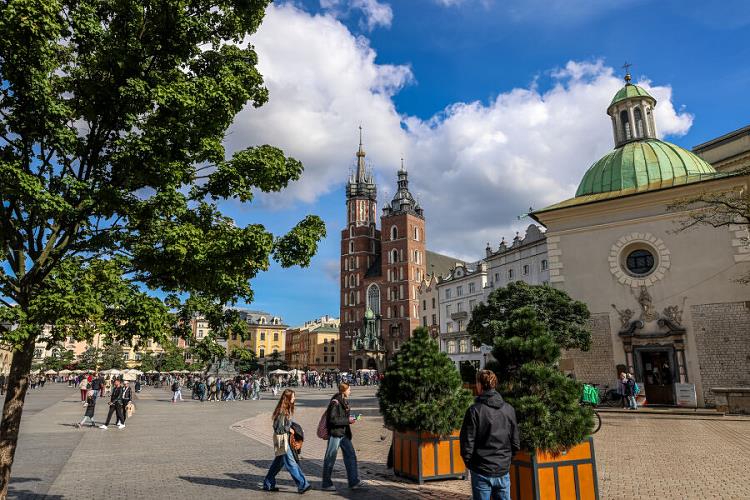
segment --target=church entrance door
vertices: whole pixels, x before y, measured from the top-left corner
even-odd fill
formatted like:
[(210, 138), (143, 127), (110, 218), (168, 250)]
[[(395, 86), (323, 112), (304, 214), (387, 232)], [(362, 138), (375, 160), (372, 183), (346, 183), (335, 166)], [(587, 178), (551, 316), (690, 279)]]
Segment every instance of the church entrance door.
[(643, 385), (648, 404), (663, 405), (675, 405), (674, 393), (675, 371), (676, 367), (674, 351), (671, 347), (641, 347), (636, 349), (636, 380)]
[(367, 364), (367, 368), (369, 369), (373, 369), (377, 370), (377, 364), (375, 359), (373, 358), (369, 358)]
[(362, 369), (363, 365), (363, 362), (361, 358), (357, 358), (355, 364), (355, 369), (358, 370)]

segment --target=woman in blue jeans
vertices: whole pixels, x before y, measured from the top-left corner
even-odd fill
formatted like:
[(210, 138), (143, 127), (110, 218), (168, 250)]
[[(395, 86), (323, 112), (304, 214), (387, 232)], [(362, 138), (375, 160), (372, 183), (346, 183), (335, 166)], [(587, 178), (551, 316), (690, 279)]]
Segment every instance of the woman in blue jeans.
[(282, 466), (286, 468), (296, 483), (299, 493), (304, 493), (312, 487), (306, 479), (293, 455), (289, 441), (289, 434), (293, 432), (291, 427), (294, 410), (295, 392), (287, 388), (283, 393), (273, 413), (274, 447), (275, 457), (264, 480), (263, 487), (264, 491), (279, 491), (275, 478)]
[(335, 491), (331, 476), (339, 448), (341, 449), (347, 474), (348, 484), (351, 489), (360, 487), (362, 483), (358, 476), (356, 453), (352, 444), (352, 435), (350, 426), (357, 420), (350, 415), (348, 400), (351, 391), (348, 383), (340, 383), (339, 392), (330, 400), (327, 411), (327, 424), (329, 437), (324, 459), (322, 485), (323, 491)]

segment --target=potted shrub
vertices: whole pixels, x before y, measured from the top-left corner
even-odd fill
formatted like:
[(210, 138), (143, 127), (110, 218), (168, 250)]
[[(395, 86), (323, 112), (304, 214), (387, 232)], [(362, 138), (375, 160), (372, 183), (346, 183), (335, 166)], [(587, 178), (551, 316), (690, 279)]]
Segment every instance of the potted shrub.
[[(571, 300), (564, 292), (547, 287), (536, 287), (523, 284), (513, 284), (507, 288), (520, 288), (518, 294), (503, 288), (493, 293), (486, 304), (475, 310), (469, 330), (477, 338), (481, 333), (486, 343), (488, 334), (493, 338), (493, 361), (487, 365), (498, 375), (498, 390), (506, 401), (515, 408), (519, 425), (522, 451), (514, 456), (510, 472), (513, 500), (567, 498), (598, 499), (598, 489), (593, 444), (590, 435), (594, 422), (592, 408), (579, 404), (583, 390), (582, 384), (562, 373), (558, 367), (562, 348), (589, 348), (591, 332), (585, 327), (589, 314), (584, 304)], [(514, 303), (520, 297), (526, 296), (526, 305)]]
[(427, 328), (417, 328), (411, 339), (404, 343), (387, 368), (377, 394), (380, 408), (386, 425), (393, 430), (393, 455), (394, 472), (398, 475), (414, 479), (421, 483), (427, 480), (466, 477), (466, 469), (460, 454), (459, 431), (465, 411), (473, 401), (471, 394), (463, 388), (461, 378), (450, 358), (440, 350), (437, 342), (430, 337)]

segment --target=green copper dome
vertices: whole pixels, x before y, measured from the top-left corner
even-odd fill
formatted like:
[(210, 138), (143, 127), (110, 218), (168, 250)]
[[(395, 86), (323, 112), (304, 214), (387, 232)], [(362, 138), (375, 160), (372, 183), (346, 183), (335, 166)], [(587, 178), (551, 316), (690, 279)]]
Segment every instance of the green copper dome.
[(576, 197), (587, 195), (620, 191), (638, 192), (658, 189), (677, 184), (683, 184), (715, 176), (717, 172), (711, 165), (692, 153), (673, 144), (655, 139), (645, 139), (628, 143), (608, 153), (589, 168), (579, 185)]
[(629, 98), (640, 97), (646, 97), (656, 101), (648, 92), (641, 87), (633, 84), (628, 83), (616, 93), (611, 102), (609, 106), (611, 106), (619, 102)]

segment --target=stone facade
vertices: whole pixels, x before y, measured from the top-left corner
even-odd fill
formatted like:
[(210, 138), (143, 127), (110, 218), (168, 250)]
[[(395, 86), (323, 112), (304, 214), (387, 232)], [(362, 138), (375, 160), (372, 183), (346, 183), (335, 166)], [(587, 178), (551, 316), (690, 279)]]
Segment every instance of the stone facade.
[(587, 383), (598, 384), (602, 386), (608, 385), (613, 388), (617, 377), (614, 359), (610, 325), (609, 312), (600, 314), (592, 314), (589, 323), (592, 335), (592, 341), (591, 348), (585, 352), (578, 349), (564, 351), (560, 364), (562, 369), (567, 372), (572, 372), (579, 381)]
[(699, 368), (703, 383), (706, 406), (715, 406), (715, 395), (711, 392), (712, 387), (750, 386), (750, 302), (726, 303), (695, 305), (690, 308), (692, 316), (698, 352)]

